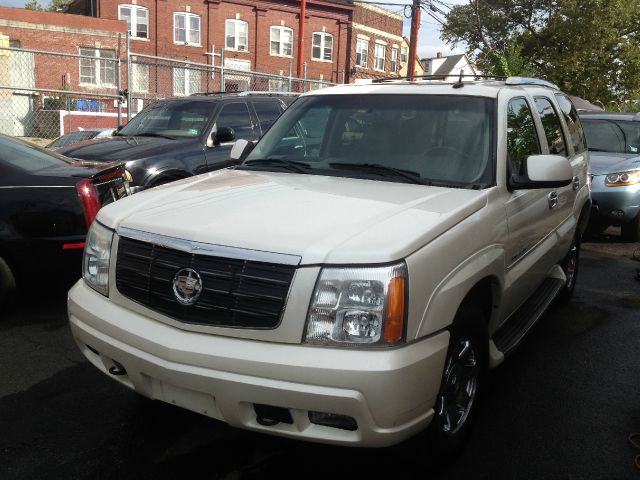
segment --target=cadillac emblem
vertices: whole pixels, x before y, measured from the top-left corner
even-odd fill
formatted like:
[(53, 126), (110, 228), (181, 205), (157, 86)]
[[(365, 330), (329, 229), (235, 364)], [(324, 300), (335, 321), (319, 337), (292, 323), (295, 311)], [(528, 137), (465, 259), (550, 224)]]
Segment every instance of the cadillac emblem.
[(190, 268), (183, 268), (176, 273), (173, 279), (173, 290), (176, 300), (183, 305), (192, 305), (197, 301), (202, 291), (202, 280), (198, 272)]

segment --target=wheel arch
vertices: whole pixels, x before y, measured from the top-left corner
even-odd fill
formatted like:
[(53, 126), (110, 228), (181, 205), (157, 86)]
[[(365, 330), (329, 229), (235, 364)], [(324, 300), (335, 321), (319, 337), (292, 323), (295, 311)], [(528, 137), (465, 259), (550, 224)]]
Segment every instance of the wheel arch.
[(145, 187), (150, 188), (156, 186), (160, 184), (183, 179), (193, 175), (186, 171), (179, 169), (170, 169), (156, 172), (153, 176), (148, 178), (145, 182)]

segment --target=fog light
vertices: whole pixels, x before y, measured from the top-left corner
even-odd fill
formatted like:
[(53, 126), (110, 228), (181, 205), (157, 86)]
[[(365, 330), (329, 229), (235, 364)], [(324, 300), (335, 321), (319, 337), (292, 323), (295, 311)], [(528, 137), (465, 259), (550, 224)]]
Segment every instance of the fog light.
[(309, 419), (312, 423), (333, 428), (336, 428), (345, 430), (354, 431), (358, 428), (356, 420), (353, 418), (348, 416), (329, 413), (310, 411), (309, 414)]

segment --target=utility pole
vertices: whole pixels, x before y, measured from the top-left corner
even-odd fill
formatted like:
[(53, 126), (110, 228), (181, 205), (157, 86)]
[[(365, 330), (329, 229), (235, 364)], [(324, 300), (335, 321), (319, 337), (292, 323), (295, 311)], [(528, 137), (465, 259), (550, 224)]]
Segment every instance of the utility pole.
[(418, 34), (419, 34), (421, 11), (421, 6), (422, 0), (414, 0), (411, 9), (411, 34), (409, 50), (408, 67), (408, 75), (410, 80), (414, 80), (415, 74), (415, 60), (417, 52)]
[(304, 50), (305, 23), (306, 11), (306, 0), (301, 0), (301, 5), (299, 26), (298, 41), (298, 57), (297, 74), (298, 78), (302, 78), (303, 73), (304, 57)]

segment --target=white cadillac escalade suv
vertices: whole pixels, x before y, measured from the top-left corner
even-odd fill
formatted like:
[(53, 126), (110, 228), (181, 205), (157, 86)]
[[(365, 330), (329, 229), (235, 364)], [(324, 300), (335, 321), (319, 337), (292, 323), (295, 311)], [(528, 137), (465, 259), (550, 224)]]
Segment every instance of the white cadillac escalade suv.
[(291, 106), (255, 146), (238, 140), (233, 154), (243, 162), (237, 167), (194, 177), (140, 193), (102, 209), (88, 234), (82, 278), (69, 292), (68, 307), (71, 330), (81, 351), (99, 370), (146, 397), (165, 401), (246, 429), (318, 442), (375, 447), (395, 444), (423, 430), (441, 446), (454, 448), (465, 436), (476, 410), (488, 367), (496, 367), (514, 349), (554, 300), (568, 300), (574, 288), (578, 267), (580, 240), (589, 213), (588, 156), (578, 115), (567, 97), (551, 84), (535, 79), (511, 78), (504, 81), (392, 81), (334, 87), (304, 95)]

